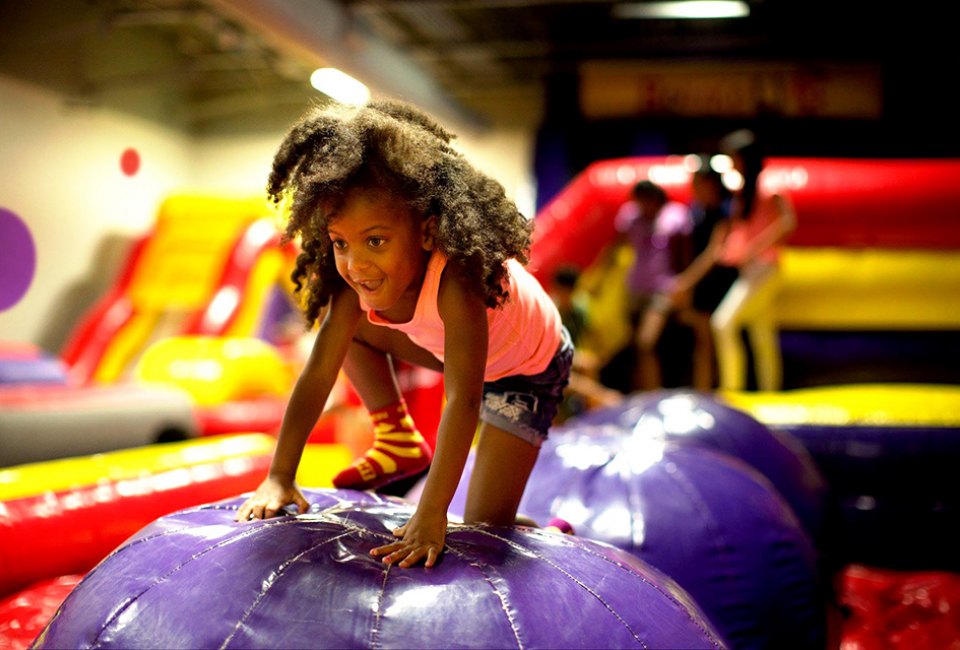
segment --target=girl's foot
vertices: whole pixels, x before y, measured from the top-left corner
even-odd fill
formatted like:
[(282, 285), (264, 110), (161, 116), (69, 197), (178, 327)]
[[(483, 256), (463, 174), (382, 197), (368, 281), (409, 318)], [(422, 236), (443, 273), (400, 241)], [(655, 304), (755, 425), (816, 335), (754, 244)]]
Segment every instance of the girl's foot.
[(334, 477), (333, 484), (336, 488), (345, 489), (370, 490), (416, 474), (426, 469), (432, 460), (432, 451), (424, 438), (416, 428), (406, 408), (406, 403), (402, 400), (398, 403), (370, 413), (374, 426), (374, 444), (364, 455)]

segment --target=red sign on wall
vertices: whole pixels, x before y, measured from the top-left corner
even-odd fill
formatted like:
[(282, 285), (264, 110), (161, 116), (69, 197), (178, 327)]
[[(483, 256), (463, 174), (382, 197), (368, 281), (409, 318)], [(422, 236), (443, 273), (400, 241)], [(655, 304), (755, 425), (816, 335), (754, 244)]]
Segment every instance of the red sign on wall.
[(832, 65), (691, 63), (661, 64), (626, 64), (595, 62), (581, 68), (580, 98), (582, 111), (587, 118), (608, 118), (634, 116), (724, 117), (748, 117), (764, 114), (792, 117), (876, 119), (882, 115), (882, 83), (879, 69), (873, 66)]

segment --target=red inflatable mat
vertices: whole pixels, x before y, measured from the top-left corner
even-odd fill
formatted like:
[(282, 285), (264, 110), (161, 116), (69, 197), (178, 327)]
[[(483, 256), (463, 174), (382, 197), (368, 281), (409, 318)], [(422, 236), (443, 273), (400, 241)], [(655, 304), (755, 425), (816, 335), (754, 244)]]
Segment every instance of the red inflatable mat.
[(40, 581), (21, 591), (0, 600), (0, 650), (27, 650), (53, 616), (65, 598), (82, 579), (82, 575), (72, 574), (52, 579)]
[(906, 572), (852, 565), (843, 572), (841, 586), (840, 603), (849, 615), (843, 625), (841, 646), (842, 650), (955, 650), (960, 648), (960, 574), (940, 571)]

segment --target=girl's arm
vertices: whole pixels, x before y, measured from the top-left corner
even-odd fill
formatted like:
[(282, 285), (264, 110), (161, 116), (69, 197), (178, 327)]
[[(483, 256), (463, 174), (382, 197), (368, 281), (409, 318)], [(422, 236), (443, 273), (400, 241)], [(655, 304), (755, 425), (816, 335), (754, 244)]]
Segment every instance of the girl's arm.
[(443, 550), (447, 523), (447, 510), (459, 483), (478, 423), (487, 355), (488, 337), (486, 308), (481, 298), (469, 292), (455, 273), (446, 272), (442, 280), (438, 304), (445, 330), (444, 359), (444, 386), (447, 400), (438, 429), (436, 449), (416, 511), (407, 524), (393, 531), (400, 541), (373, 549), (371, 554), (383, 557), (383, 561), (405, 568), (423, 561), (426, 567), (433, 566)]
[(674, 278), (674, 293), (681, 293), (692, 289), (710, 270), (716, 263), (729, 229), (729, 224), (726, 219), (718, 222), (713, 228), (707, 247), (692, 261), (690, 265)]
[(275, 452), (268, 475), (249, 499), (239, 508), (237, 521), (272, 517), (287, 504), (294, 503), (302, 513), (309, 505), (296, 485), (295, 477), (305, 444), (320, 415), (337, 378), (361, 314), (356, 294), (349, 290), (343, 290), (334, 296), (320, 327), (310, 355), (294, 387), (284, 415)]

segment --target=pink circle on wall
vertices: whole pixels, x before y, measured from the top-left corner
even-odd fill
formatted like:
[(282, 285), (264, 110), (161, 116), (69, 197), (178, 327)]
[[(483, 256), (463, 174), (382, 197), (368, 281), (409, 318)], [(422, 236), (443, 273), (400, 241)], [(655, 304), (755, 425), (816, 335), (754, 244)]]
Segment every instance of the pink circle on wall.
[(25, 223), (13, 212), (0, 207), (0, 311), (6, 310), (16, 304), (24, 295), (32, 282), (36, 267), (36, 248), (32, 237)]
[(136, 174), (140, 166), (140, 156), (136, 149), (132, 148), (127, 148), (122, 153), (120, 160), (121, 169), (125, 175), (132, 176)]

